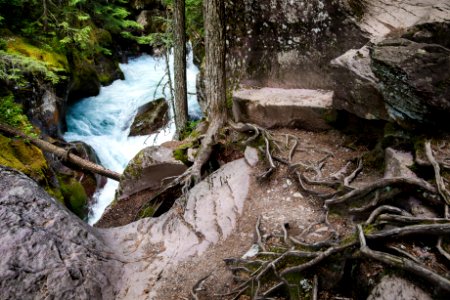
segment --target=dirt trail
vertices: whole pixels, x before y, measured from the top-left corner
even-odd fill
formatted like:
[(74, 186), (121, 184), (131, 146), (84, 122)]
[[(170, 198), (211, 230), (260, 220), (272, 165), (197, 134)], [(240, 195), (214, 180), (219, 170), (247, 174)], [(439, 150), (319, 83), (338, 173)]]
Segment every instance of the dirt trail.
[[(288, 230), (290, 236), (297, 237), (310, 225), (320, 220), (324, 216), (323, 201), (301, 190), (296, 179), (289, 174), (287, 167), (280, 164), (278, 168), (269, 180), (262, 181), (258, 179), (258, 175), (264, 172), (264, 162), (260, 162), (253, 170), (249, 196), (245, 203), (244, 210), (233, 233), (225, 240), (221, 240), (199, 257), (195, 257), (184, 262), (171, 271), (173, 276), (163, 284), (159, 294), (164, 295), (165, 299), (188, 299), (193, 286), (204, 277), (210, 275), (203, 283), (204, 290), (198, 293), (199, 299), (228, 299), (229, 297), (216, 295), (229, 293), (233, 286), (233, 277), (223, 259), (242, 257), (257, 241), (255, 225), (261, 216), (260, 230), (263, 238), (270, 245), (271, 238), (275, 241), (283, 236), (283, 226)], [(284, 140), (286, 134), (292, 135), (298, 138), (299, 143), (293, 159), (294, 162), (300, 161), (304, 163), (313, 165), (327, 157), (321, 170), (323, 179), (342, 169), (349, 161), (348, 172), (352, 171), (355, 166), (356, 159), (369, 150), (364, 146), (355, 146), (353, 137), (347, 136), (337, 131), (318, 133), (304, 131), (283, 129), (271, 132), (280, 140)], [(306, 236), (306, 241), (311, 242), (327, 239), (329, 234), (328, 229), (321, 224), (312, 228)], [(381, 172), (367, 167), (360, 174), (355, 182), (356, 186), (382, 176)], [(348, 225), (342, 220), (335, 223), (338, 231), (344, 233), (348, 231)], [(283, 158), (289, 156), (290, 145), (282, 153)], [(315, 172), (307, 172), (307, 176), (314, 176)]]

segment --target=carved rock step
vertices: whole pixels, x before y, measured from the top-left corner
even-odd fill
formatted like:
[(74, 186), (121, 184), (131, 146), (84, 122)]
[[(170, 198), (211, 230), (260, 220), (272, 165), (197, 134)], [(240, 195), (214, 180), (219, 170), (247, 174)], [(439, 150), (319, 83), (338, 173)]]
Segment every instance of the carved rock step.
[(317, 131), (329, 129), (330, 127), (326, 120), (332, 120), (335, 116), (335, 112), (333, 108), (333, 92), (321, 90), (295, 89), (266, 88), (260, 89), (243, 89), (236, 91), (233, 95), (233, 113), (236, 122), (244, 122), (253, 123), (267, 128), (280, 127), (297, 127), (308, 130)]

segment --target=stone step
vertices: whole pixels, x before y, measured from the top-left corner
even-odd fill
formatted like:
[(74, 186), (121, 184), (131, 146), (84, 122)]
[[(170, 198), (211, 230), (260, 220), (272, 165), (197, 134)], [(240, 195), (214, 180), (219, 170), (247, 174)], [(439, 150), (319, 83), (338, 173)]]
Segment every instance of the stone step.
[(325, 130), (331, 128), (327, 122), (335, 118), (336, 113), (333, 107), (333, 91), (320, 90), (298, 89), (265, 88), (259, 89), (241, 89), (233, 93), (233, 114), (236, 122), (253, 123), (266, 128), (285, 127), (292, 127), (315, 131)]

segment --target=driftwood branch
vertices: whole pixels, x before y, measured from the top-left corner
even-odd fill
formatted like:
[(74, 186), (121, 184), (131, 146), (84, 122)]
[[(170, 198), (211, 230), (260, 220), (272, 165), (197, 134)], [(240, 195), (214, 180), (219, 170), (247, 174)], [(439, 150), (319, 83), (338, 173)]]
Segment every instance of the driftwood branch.
[(72, 153), (68, 150), (58, 147), (48, 142), (41, 139), (29, 136), (22, 132), (12, 127), (5, 124), (0, 123), (0, 131), (14, 136), (18, 136), (28, 141), (42, 150), (51, 153), (64, 160), (66, 160), (72, 164), (77, 166), (85, 170), (90, 171), (117, 181), (121, 180), (120, 179), (120, 174), (116, 172), (112, 171), (90, 161), (82, 158)]

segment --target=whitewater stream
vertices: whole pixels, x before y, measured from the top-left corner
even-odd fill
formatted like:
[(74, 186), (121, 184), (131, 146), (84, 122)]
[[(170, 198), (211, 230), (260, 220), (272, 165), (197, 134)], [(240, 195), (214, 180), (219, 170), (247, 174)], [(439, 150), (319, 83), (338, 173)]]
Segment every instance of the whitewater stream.
[[(68, 131), (64, 135), (65, 141), (83, 141), (94, 148), (103, 166), (117, 172), (122, 173), (129, 161), (142, 149), (146, 147), (163, 143), (172, 139), (175, 132), (175, 126), (172, 118), (167, 127), (159, 133), (150, 136), (128, 137), (133, 120), (140, 106), (160, 97), (164, 97), (163, 85), (167, 80), (160, 81), (166, 75), (166, 63), (164, 58), (157, 58), (147, 55), (143, 55), (136, 58), (131, 58), (127, 64), (121, 64), (120, 67), (125, 76), (125, 80), (118, 80), (106, 87), (102, 87), (98, 96), (83, 99), (68, 108), (66, 119)], [(96, 192), (94, 196), (95, 203), (92, 208), (88, 221), (90, 225), (98, 221), (106, 208), (112, 201), (119, 183), (109, 178), (104, 188)], [(198, 69), (193, 63), (192, 51), (190, 51), (187, 64), (187, 76), (189, 115), (194, 118), (200, 118), (201, 112), (195, 95), (196, 91), (195, 86)], [(171, 73), (173, 78), (173, 56), (170, 56)], [(170, 93), (167, 88), (166, 94)]]

